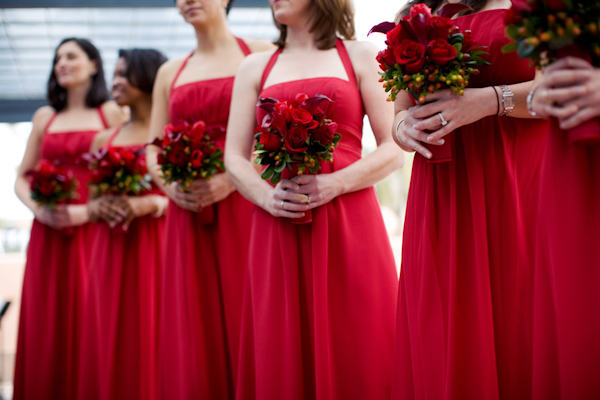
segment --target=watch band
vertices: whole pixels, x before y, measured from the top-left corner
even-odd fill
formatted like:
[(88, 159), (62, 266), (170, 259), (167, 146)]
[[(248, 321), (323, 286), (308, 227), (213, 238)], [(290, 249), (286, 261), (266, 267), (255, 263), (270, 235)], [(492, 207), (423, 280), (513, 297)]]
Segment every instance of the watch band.
[(506, 116), (510, 114), (513, 110), (515, 105), (515, 98), (513, 93), (507, 85), (500, 85), (502, 92), (502, 97), (503, 111), (498, 116)]
[(532, 116), (536, 118), (537, 114), (533, 109), (533, 100), (537, 87), (532, 90), (529, 93), (526, 99), (526, 104), (528, 113)]

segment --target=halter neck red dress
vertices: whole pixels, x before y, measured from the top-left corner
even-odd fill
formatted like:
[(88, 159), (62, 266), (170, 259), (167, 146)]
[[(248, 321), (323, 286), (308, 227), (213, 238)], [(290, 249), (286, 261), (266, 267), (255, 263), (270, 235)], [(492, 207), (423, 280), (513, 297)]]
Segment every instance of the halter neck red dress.
[[(83, 313), (83, 304), (89, 269), (89, 259), (94, 230), (92, 223), (74, 227), (67, 232), (54, 229), (34, 220), (27, 252), (27, 260), (24, 277), (14, 384), (14, 399), (74, 399), (76, 391), (81, 324)], [(77, 191), (80, 197), (74, 203), (86, 204), (88, 196), (88, 173), (87, 164), (81, 160), (81, 155), (89, 150), (93, 138), (98, 130), (59, 132), (48, 133), (56, 113), (46, 125), (41, 144), (41, 157), (60, 164), (72, 171), (79, 183)], [(100, 108), (97, 108), (100, 118), (105, 128), (107, 124)]]
[[(237, 399), (371, 399), (389, 399), (397, 288), (397, 276), (394, 258), (373, 187), (336, 197), (331, 202), (312, 210), (312, 223), (298, 225), (285, 218), (277, 218), (256, 206), (252, 221), (252, 233), (242, 320), (242, 331)], [(338, 131), (342, 137), (335, 152), (333, 164), (324, 163), (322, 173), (329, 173), (345, 168), (360, 159), (364, 110), (350, 58), (342, 41), (338, 39), (336, 47), (349, 79), (323, 77), (283, 82), (261, 89), (260, 98), (270, 97), (282, 100), (293, 100), (298, 93), (325, 95), (335, 101), (324, 108), (327, 117), (338, 123)], [(264, 72), (262, 86), (282, 50), (278, 49), (272, 57)], [(259, 109), (256, 120), (261, 122), (263, 113)]]
[[(540, 120), (490, 116), (462, 127), (451, 134), (453, 157), (451, 162), (431, 164), (419, 155), (414, 160), (405, 221), (399, 295), (397, 335), (393, 389), (393, 399), (523, 399), (531, 395), (532, 352), (533, 273), (532, 262), (540, 163), (547, 136), (547, 123)], [(504, 10), (489, 10), (457, 18), (456, 23), (461, 29), (472, 29), (473, 39), (480, 45), (488, 46), (491, 64), (480, 68), (481, 74), (471, 79), (470, 88), (524, 82), (534, 79), (534, 70), (514, 53), (502, 54), (501, 49), (508, 41), (504, 34)]]
[(569, 143), (567, 132), (560, 129), (557, 123), (552, 123), (547, 149), (543, 158), (540, 189), (540, 205), (538, 237), (535, 267), (534, 356), (534, 387), (532, 398), (537, 400), (572, 399), (595, 399), (600, 398), (600, 306), (600, 251), (599, 247), (600, 229), (600, 143)]
[[(243, 281), (247, 263), (250, 220), (253, 206), (236, 191), (225, 199), (214, 205), (215, 219), (211, 224), (201, 225), (196, 222), (196, 214), (181, 208), (171, 201), (167, 212), (164, 245), (164, 267), (161, 275), (162, 293), (159, 339), (159, 399), (227, 399), (233, 396), (241, 313)], [(234, 77), (198, 81), (175, 86), (178, 76), (187, 63), (186, 58), (174, 79), (169, 100), (169, 117), (172, 124), (202, 120), (210, 127), (221, 127), (225, 130), (228, 119)], [(241, 49), (246, 56), (251, 52), (242, 40), (237, 39)], [(218, 146), (224, 147), (224, 137)]]
[[(159, 276), (163, 250), (163, 231), (165, 218), (147, 215), (133, 220), (126, 233), (119, 227), (113, 229), (105, 222), (96, 223), (96, 232), (91, 253), (91, 265), (82, 338), (80, 375), (78, 392), (79, 398), (87, 400), (102, 399), (106, 400), (121, 399), (151, 400), (156, 398), (156, 353), (158, 324)], [(117, 127), (105, 147), (113, 147), (112, 142), (122, 127)], [(142, 195), (163, 194), (156, 186), (152, 185), (152, 189)], [(144, 145), (122, 146), (134, 151), (144, 150)], [(138, 156), (145, 161), (145, 153)]]

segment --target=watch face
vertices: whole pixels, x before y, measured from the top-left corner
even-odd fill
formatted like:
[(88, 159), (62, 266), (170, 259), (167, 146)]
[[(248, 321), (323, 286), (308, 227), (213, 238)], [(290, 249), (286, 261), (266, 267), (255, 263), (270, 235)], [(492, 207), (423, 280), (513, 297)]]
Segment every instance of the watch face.
[(503, 101), (505, 108), (513, 108), (515, 105), (515, 99), (513, 94), (504, 93), (503, 96)]

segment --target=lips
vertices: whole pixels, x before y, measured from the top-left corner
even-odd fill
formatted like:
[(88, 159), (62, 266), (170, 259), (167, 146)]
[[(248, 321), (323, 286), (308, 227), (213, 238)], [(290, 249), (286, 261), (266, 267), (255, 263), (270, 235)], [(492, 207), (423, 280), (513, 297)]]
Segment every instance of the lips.
[(188, 9), (184, 12), (187, 14), (191, 14), (195, 12), (200, 10), (201, 9), (197, 7), (193, 7)]

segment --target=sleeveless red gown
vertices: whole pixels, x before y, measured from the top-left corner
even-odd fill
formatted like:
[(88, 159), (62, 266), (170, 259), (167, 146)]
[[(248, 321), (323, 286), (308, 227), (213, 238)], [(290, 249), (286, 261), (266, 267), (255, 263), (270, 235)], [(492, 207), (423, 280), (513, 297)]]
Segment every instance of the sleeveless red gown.
[[(394, 368), (393, 399), (514, 399), (529, 398), (531, 394), (532, 358), (533, 271), (532, 262), (540, 163), (547, 136), (547, 123), (543, 121), (491, 116), (462, 127), (450, 135), (454, 158), (451, 162), (432, 164), (419, 155), (414, 160), (405, 221), (399, 292), (397, 336)], [(482, 74), (471, 79), (471, 87), (518, 83), (533, 79), (535, 71), (513, 53), (502, 54), (501, 49), (506, 42), (503, 21), (505, 10), (490, 10), (458, 18), (455, 23), (463, 29), (472, 29), (474, 41), (489, 48), (491, 65), (480, 68)]]
[[(391, 372), (397, 285), (395, 262), (373, 187), (337, 197), (327, 204), (312, 210), (312, 223), (298, 225), (285, 218), (276, 218), (257, 206), (253, 215), (251, 244), (243, 311), (239, 377), (237, 399), (344, 399), (389, 399)], [(346, 167), (360, 159), (364, 110), (351, 62), (343, 42), (338, 40), (336, 46), (350, 81), (328, 77), (290, 81), (269, 86), (261, 91), (260, 97), (271, 97), (281, 100), (292, 100), (299, 92), (309, 95), (323, 94), (335, 101), (327, 106), (324, 113), (337, 122), (342, 138), (335, 152), (333, 164), (324, 163), (322, 173), (329, 173)], [(281, 49), (274, 54), (263, 75), (263, 84), (277, 59)], [(257, 121), (262, 120), (259, 109)]]
[(535, 276), (534, 382), (533, 399), (596, 399), (600, 398), (600, 290), (600, 253), (598, 240), (600, 236), (600, 144), (569, 144), (566, 131), (561, 131), (557, 123), (552, 123), (549, 141), (542, 163), (539, 224)]
[[(50, 227), (34, 220), (28, 247), (23, 287), (14, 382), (14, 399), (75, 399), (83, 310), (83, 303), (89, 270), (89, 257), (95, 228), (90, 224), (74, 227), (67, 233)], [(88, 196), (88, 165), (79, 156), (88, 151), (93, 138), (98, 131), (47, 132), (56, 115), (46, 125), (41, 145), (41, 157), (59, 163), (72, 171), (79, 182), (77, 203), (86, 203)], [(98, 108), (99, 115), (105, 127), (107, 127), (102, 111)]]
[[(81, 400), (106, 399), (131, 399), (144, 400), (156, 398), (156, 333), (158, 329), (159, 271), (162, 258), (163, 231), (165, 218), (157, 218), (147, 215), (133, 220), (126, 233), (118, 227), (112, 230), (106, 222), (96, 223), (96, 232), (91, 253), (91, 265), (82, 338), (79, 396)], [(114, 138), (121, 128), (117, 127), (105, 147), (111, 147)], [(153, 185), (152, 189), (144, 195), (163, 193)], [(136, 151), (146, 146), (140, 145), (126, 148)]]
[[(162, 293), (159, 339), (159, 398), (171, 400), (184, 399), (227, 399), (233, 397), (241, 312), (243, 281), (247, 263), (250, 221), (253, 205), (235, 192), (214, 206), (215, 220), (211, 224), (201, 225), (196, 222), (196, 213), (185, 210), (170, 201), (166, 221), (164, 246), (164, 267), (161, 275)], [(226, 127), (228, 119), (234, 77), (230, 77), (192, 82), (178, 86), (173, 86), (186, 63), (186, 58), (173, 82), (169, 104), (170, 123), (205, 121), (208, 127)], [(237, 40), (245, 56), (251, 52), (241, 39)], [(218, 145), (224, 147), (224, 138)]]

